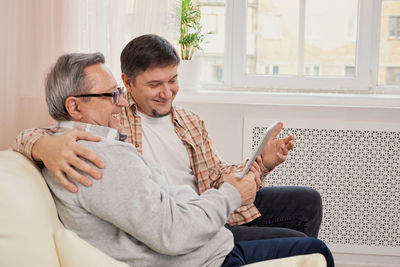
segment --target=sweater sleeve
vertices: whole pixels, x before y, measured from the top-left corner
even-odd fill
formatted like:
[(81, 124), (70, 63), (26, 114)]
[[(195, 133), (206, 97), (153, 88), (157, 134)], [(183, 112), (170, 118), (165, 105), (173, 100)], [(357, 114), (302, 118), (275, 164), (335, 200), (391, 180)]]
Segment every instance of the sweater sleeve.
[[(94, 182), (90, 188), (79, 185), (78, 197), (82, 206), (91, 213), (113, 224), (157, 252), (168, 255), (178, 255), (185, 254), (207, 243), (224, 225), (231, 212), (241, 205), (240, 193), (231, 185), (225, 182), (219, 190), (211, 189), (199, 196), (188, 186), (177, 186), (169, 184), (167, 175), (165, 171), (151, 169), (129, 144), (114, 145), (99, 145), (84, 141), (80, 142), (102, 158), (106, 166), (103, 170), (103, 179)], [(189, 193), (190, 197), (183, 198), (179, 197), (181, 190), (184, 196)]]

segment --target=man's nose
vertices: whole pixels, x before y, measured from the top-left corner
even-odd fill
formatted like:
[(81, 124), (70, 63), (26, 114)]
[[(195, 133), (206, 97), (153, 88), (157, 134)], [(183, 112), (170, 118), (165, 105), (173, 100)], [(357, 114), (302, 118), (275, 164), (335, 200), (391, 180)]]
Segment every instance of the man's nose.
[(163, 84), (160, 92), (160, 97), (165, 98), (169, 98), (171, 97), (173, 93), (172, 92), (171, 87), (168, 83), (164, 83), (166, 84)]
[(124, 97), (124, 96), (121, 95), (118, 100), (117, 106), (123, 107), (127, 106), (127, 101)]

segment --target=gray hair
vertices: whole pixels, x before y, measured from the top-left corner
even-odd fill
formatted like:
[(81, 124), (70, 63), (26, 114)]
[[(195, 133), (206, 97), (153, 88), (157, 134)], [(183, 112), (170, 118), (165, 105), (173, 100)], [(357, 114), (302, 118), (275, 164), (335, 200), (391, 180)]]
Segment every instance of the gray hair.
[(59, 57), (56, 63), (47, 76), (45, 86), (46, 101), (48, 106), (49, 113), (54, 120), (61, 121), (70, 120), (70, 117), (65, 107), (65, 102), (68, 97), (71, 96), (86, 92), (90, 89), (90, 83), (85, 78), (84, 69), (89, 66), (99, 63), (105, 63), (104, 55), (101, 53), (92, 53), (88, 54), (82, 53), (72, 53), (70, 54), (65, 54)]

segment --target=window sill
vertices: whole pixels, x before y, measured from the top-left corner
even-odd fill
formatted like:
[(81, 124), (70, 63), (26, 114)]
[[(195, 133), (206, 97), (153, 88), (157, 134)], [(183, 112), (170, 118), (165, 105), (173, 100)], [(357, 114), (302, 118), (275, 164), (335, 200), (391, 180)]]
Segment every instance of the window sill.
[(400, 95), (376, 94), (346, 94), (324, 93), (291, 93), (269, 92), (255, 92), (207, 90), (193, 91), (181, 89), (176, 97), (176, 101), (184, 103), (188, 102), (193, 103), (211, 103), (226, 104), (259, 105), (281, 105), (304, 106), (327, 106), (350, 107), (373, 108), (400, 108)]

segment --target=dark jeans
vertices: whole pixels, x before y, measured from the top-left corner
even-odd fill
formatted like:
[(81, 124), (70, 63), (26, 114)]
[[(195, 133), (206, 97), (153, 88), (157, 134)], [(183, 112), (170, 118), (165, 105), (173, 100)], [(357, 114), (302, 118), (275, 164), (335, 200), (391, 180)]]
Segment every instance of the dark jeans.
[(244, 241), (235, 243), (235, 246), (231, 252), (226, 257), (222, 267), (235, 267), (261, 261), (286, 257), (300, 255), (316, 253), (320, 253), (325, 257), (328, 267), (334, 267), (334, 261), (330, 251), (323, 241), (315, 238), (305, 237), (295, 237), (293, 238), (283, 238), (264, 240), (260, 240)]
[(233, 232), (235, 242), (251, 240), (255, 240), (286, 237), (302, 237), (306, 236), (313, 237), (317, 237), (322, 218), (322, 201), (319, 193), (315, 190), (307, 187), (295, 186), (279, 186), (275, 187), (265, 187), (258, 191), (254, 203), (260, 212), (261, 216), (246, 224), (242, 225), (233, 226), (226, 224), (226, 227)]

